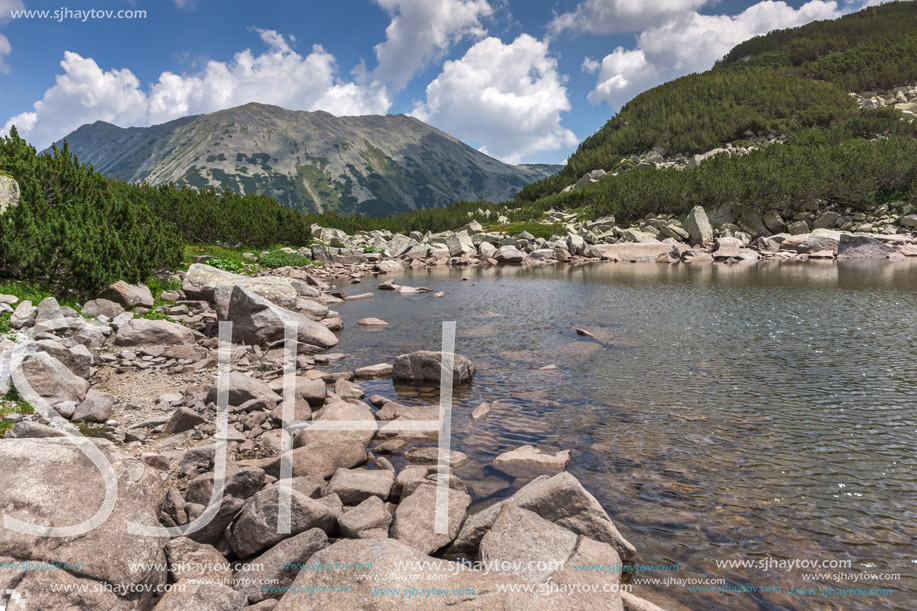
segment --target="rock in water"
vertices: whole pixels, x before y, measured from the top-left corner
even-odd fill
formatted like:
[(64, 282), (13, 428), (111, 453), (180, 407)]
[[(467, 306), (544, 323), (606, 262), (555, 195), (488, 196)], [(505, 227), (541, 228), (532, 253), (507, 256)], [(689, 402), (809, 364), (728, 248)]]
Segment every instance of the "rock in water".
[[(422, 385), (426, 384), (439, 386), (441, 377), (442, 363), (442, 353), (435, 351), (419, 351), (412, 353), (398, 356), (394, 363), (392, 375), (395, 382)], [(476, 368), (469, 359), (455, 353), (453, 367), (453, 385), (461, 385), (471, 382), (476, 372)]]

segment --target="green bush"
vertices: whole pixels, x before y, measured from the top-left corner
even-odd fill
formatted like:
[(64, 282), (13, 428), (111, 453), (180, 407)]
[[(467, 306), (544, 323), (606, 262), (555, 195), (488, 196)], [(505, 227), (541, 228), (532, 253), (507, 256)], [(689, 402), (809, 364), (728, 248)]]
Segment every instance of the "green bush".
[(17, 180), (20, 188), (20, 202), (0, 217), (0, 260), (5, 274), (39, 283), (59, 293), (92, 294), (120, 279), (137, 283), (158, 270), (177, 265), (181, 257), (181, 238), (173, 225), (156, 216), (149, 207), (125, 195), (123, 191), (89, 167), (81, 165), (65, 146), (40, 155), (22, 139), (13, 127), (9, 136), (0, 140), (0, 165)]
[(315, 265), (315, 261), (310, 258), (294, 252), (290, 252), (282, 250), (274, 250), (266, 254), (259, 259), (261, 266), (266, 268), (273, 269), (284, 267), (301, 267)]
[(246, 271), (245, 267), (233, 260), (225, 258), (216, 258), (207, 261), (206, 264), (221, 270), (238, 274), (242, 274)]

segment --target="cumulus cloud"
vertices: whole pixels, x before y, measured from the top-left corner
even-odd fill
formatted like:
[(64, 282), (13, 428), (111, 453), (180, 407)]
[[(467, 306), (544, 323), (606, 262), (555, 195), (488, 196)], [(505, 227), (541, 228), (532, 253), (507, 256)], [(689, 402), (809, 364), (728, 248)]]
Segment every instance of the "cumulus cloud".
[(715, 0), (586, 0), (577, 6), (574, 11), (557, 15), (549, 24), (549, 31), (555, 34), (568, 30), (598, 34), (638, 31), (669, 20), (677, 16), (690, 12)]
[(426, 100), (416, 104), (413, 115), (461, 139), (480, 143), (481, 151), (510, 163), (519, 163), (525, 156), (539, 152), (556, 150), (577, 145), (578, 139), (572, 132), (561, 125), (562, 114), (570, 109), (567, 92), (547, 44), (523, 33), (508, 45), (493, 37), (481, 40), (471, 47), (461, 59), (445, 62), (442, 71), (426, 88)]
[(465, 37), (479, 39), (487, 34), (480, 20), (493, 15), (493, 9), (487, 0), (375, 0), (389, 14), (392, 20), (386, 30), (386, 40), (373, 47), (379, 64), (374, 73), (381, 80), (389, 84), (400, 91), (416, 73), (441, 58), (453, 43)]
[(668, 23), (643, 31), (638, 38), (636, 49), (619, 47), (602, 59), (595, 87), (587, 97), (592, 104), (605, 103), (615, 111), (637, 94), (660, 83), (694, 72), (706, 70), (738, 43), (771, 30), (794, 27), (816, 20), (837, 18), (843, 14), (835, 1), (813, 0), (795, 9), (784, 2), (767, 0), (754, 5), (737, 15), (704, 15), (694, 12), (679, 17)]
[(22, 113), (8, 120), (0, 134), (8, 133), (10, 127), (15, 124), (22, 135), (39, 148), (43, 148), (83, 124), (101, 120), (124, 126), (156, 124), (191, 114), (205, 113), (253, 102), (267, 103), (298, 110), (324, 110), (339, 115), (386, 113), (391, 103), (384, 85), (363, 79), (359, 82), (340, 80), (334, 57), (318, 45), (313, 46), (309, 55), (302, 56), (292, 49), (286, 39), (275, 31), (257, 30), (267, 49), (258, 56), (248, 50), (237, 53), (230, 62), (209, 61), (199, 73), (182, 75), (165, 72), (146, 90), (129, 69), (104, 70), (92, 59), (67, 51), (61, 64), (64, 73), (56, 76), (56, 82), (33, 107), (32, 111)]

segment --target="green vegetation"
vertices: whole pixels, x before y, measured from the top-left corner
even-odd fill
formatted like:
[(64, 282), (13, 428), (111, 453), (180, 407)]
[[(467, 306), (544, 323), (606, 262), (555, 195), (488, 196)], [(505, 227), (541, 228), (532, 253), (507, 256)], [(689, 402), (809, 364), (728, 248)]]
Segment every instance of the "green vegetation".
[(175, 265), (179, 261), (181, 241), (170, 224), (157, 217), (149, 207), (126, 195), (128, 191), (78, 162), (66, 147), (41, 155), (20, 138), (14, 127), (9, 136), (0, 140), (0, 164), (18, 181), (21, 193), (19, 203), (0, 217), (0, 264), (12, 276), (40, 284), (61, 294), (97, 291), (118, 279), (137, 282), (151, 275), (155, 270)]
[(282, 267), (294, 267), (309, 266), (317, 264), (311, 258), (301, 255), (295, 252), (277, 249), (269, 252), (259, 259), (260, 265), (265, 268), (274, 269)]
[(15, 422), (5, 418), (11, 414), (19, 414), (26, 415), (34, 413), (34, 408), (27, 402), (22, 400), (15, 388), (11, 388), (4, 397), (0, 401), (0, 438), (10, 429), (14, 426)]
[[(631, 221), (642, 212), (683, 212), (697, 202), (712, 206), (728, 194), (756, 207), (784, 202), (791, 208), (817, 200), (855, 207), (873, 204), (890, 191), (912, 192), (913, 176), (911, 162), (899, 159), (917, 135), (917, 125), (901, 121), (901, 114), (892, 109), (860, 110), (848, 92), (913, 83), (917, 75), (917, 3), (899, 2), (873, 7), (833, 22), (819, 22), (753, 39), (737, 47), (711, 70), (672, 81), (637, 96), (600, 130), (583, 142), (560, 174), (527, 187), (517, 197), (517, 202), (537, 203), (536, 208), (566, 208), (588, 205), (597, 213), (613, 213)], [(786, 145), (726, 162), (718, 159), (713, 167), (676, 176), (670, 171), (631, 171), (569, 194), (551, 196), (592, 169), (614, 169), (624, 158), (654, 149), (666, 155), (700, 153), (747, 137), (785, 135)], [(803, 193), (803, 198), (789, 202), (790, 193)], [(864, 142), (881, 136), (890, 138), (884, 142)], [(841, 169), (849, 174), (826, 174)], [(683, 197), (681, 205), (672, 204), (678, 197)]]
[(5, 277), (14, 278), (49, 295), (80, 297), (91, 296), (118, 279), (135, 283), (151, 277), (157, 271), (176, 268), (183, 260), (183, 242), (203, 242), (264, 247), (277, 243), (298, 246), (308, 245), (311, 234), (306, 218), (266, 197), (225, 192), (221, 194), (207, 188), (197, 191), (188, 187), (135, 185), (105, 178), (88, 166), (82, 165), (66, 146), (40, 155), (12, 129), (10, 135), (0, 140), (0, 167), (18, 182), (21, 193), (19, 203), (0, 217), (0, 269)]
[(527, 232), (536, 238), (551, 239), (552, 236), (559, 235), (564, 235), (565, 231), (563, 226), (559, 224), (549, 224), (526, 221), (517, 221), (505, 225), (496, 224), (484, 225), (484, 230), (502, 233), (506, 235), (516, 235), (520, 233)]

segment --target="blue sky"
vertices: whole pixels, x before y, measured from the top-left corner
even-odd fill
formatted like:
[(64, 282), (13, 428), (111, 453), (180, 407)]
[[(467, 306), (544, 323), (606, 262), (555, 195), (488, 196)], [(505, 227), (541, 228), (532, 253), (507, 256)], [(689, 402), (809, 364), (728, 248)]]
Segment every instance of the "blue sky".
[[(771, 30), (839, 16), (867, 4), (865, 0), (763, 2), (721, 0), (343, 0), (336, 1), (98, 0), (91, 2), (0, 0), (0, 135), (13, 125), (40, 150), (84, 123), (103, 120), (122, 126), (146, 125), (257, 101), (299, 110), (323, 110), (338, 114), (409, 113), (507, 162), (562, 162), (581, 140), (602, 126), (621, 105), (638, 93), (667, 80), (707, 68), (739, 41)], [(99, 11), (146, 11), (143, 18), (110, 18)], [(13, 16), (10, 11), (51, 10), (51, 18)], [(86, 19), (75, 12), (95, 9), (96, 15)], [(53, 11), (70, 10), (62, 21), (54, 18)]]

